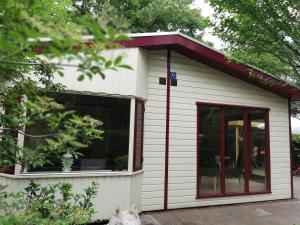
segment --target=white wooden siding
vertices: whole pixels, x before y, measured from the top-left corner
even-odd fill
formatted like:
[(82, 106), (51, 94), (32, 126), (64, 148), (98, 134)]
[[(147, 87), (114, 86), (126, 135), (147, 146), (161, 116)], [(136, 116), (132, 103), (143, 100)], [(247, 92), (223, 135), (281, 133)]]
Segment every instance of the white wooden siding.
[[(171, 52), (171, 71), (177, 71), (178, 87), (171, 86), (170, 113), (169, 179), (168, 208), (179, 208), (237, 203), (290, 198), (290, 171), (288, 113), (288, 101), (278, 96), (209, 67), (178, 54)], [(196, 201), (196, 105), (197, 101), (264, 107), (270, 108), (270, 138), (271, 160), (271, 184), (272, 194), (252, 196), (243, 196), (203, 199)], [(166, 51), (153, 51), (148, 53), (148, 98), (145, 115), (144, 176), (142, 191), (142, 211), (163, 209), (164, 171), (165, 129), (166, 85), (158, 85), (158, 77), (166, 77)]]
[(131, 70), (120, 68), (116, 71), (109, 70), (105, 71), (105, 79), (103, 79), (99, 76), (94, 76), (92, 80), (90, 80), (87, 78), (81, 82), (77, 81), (79, 74), (76, 70), (78, 69), (74, 67), (64, 67), (65, 76), (61, 77), (58, 75), (55, 76), (54, 82), (60, 83), (66, 86), (66, 89), (69, 90), (81, 92), (85, 92), (97, 94), (102, 94), (128, 96), (137, 96), (142, 98), (146, 98), (146, 88), (145, 90), (146, 83), (144, 78), (147, 74), (143, 72), (146, 70), (146, 64), (144, 54), (142, 49), (136, 48), (128, 48), (130, 49), (125, 49), (105, 50), (102, 54), (108, 58), (113, 58), (119, 55), (123, 55), (124, 64), (129, 64), (133, 69)]
[[(167, 72), (166, 69), (166, 55), (157, 55), (157, 60), (161, 63), (162, 67), (156, 67), (153, 63), (152, 57), (148, 57), (148, 90), (147, 101), (145, 105), (144, 135), (144, 162), (143, 166), (144, 170), (144, 175), (142, 189), (142, 211), (163, 209), (164, 197), (164, 171), (165, 133), (166, 103), (165, 86), (158, 85), (159, 77), (165, 77)], [(157, 91), (153, 91), (154, 88)]]
[(23, 175), (17, 176), (2, 174), (0, 174), (0, 185), (8, 185), (7, 191), (14, 192), (22, 191), (29, 183), (32, 178), (37, 182), (43, 185), (53, 184), (61, 182), (67, 182), (72, 184), (74, 193), (82, 193), (84, 188), (90, 186), (92, 182), (96, 182), (99, 186), (98, 192), (96, 197), (93, 201), (96, 212), (94, 219), (109, 219), (118, 206), (122, 211), (134, 205), (140, 210), (141, 189), (141, 185), (143, 173), (142, 171), (134, 173), (112, 174), (105, 175), (94, 173), (88, 173), (81, 172), (81, 174), (57, 174)]

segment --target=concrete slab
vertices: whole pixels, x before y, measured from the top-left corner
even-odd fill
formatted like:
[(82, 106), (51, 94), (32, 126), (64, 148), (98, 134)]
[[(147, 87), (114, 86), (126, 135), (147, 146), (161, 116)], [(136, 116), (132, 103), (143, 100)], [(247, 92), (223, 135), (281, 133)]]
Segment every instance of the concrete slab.
[(294, 179), (294, 197), (300, 200), (300, 176), (294, 176), (293, 181)]
[(246, 205), (239, 205), (194, 209), (172, 210), (165, 212), (154, 212), (149, 215), (153, 216), (161, 225), (226, 225), (296, 225), (300, 225), (300, 200), (295, 200), (293, 201), (265, 202), (263, 203), (253, 203)]
[(259, 208), (258, 207), (255, 211), (255, 215), (258, 216), (270, 216), (273, 214), (263, 209)]
[(141, 215), (140, 218), (142, 225), (161, 225), (153, 216), (149, 215)]

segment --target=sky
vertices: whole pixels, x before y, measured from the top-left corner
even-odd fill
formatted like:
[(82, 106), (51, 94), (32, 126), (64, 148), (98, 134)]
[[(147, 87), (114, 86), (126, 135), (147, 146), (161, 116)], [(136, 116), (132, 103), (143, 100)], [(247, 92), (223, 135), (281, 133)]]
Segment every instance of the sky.
[[(206, 0), (194, 0), (192, 7), (200, 8), (202, 12), (202, 15), (208, 17), (212, 16), (213, 12), (214, 12), (212, 7), (209, 4), (204, 1)], [(205, 30), (204, 40), (206, 40), (214, 43), (214, 48), (221, 50), (224, 45), (220, 39), (212, 34), (212, 29), (210, 28)], [(295, 133), (300, 134), (300, 120), (293, 118), (292, 117), (291, 123), (292, 129), (292, 133)]]
[[(205, 0), (194, 0), (192, 7), (199, 8), (201, 9), (202, 13), (203, 16), (208, 17), (212, 16), (213, 12), (214, 12), (212, 7), (207, 3), (206, 4)], [(212, 34), (212, 30), (213, 29), (209, 28), (205, 30), (205, 34), (203, 39), (207, 41), (213, 42), (214, 44), (214, 48), (220, 50), (223, 48), (223, 44), (221, 40), (217, 37), (213, 35)]]

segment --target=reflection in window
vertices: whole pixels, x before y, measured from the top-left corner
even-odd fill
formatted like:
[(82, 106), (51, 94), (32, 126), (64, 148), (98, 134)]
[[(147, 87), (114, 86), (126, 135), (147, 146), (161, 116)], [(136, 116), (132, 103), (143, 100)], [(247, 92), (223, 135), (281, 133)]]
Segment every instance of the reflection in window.
[(224, 158), (225, 170), (225, 192), (244, 192), (244, 180), (243, 176), (244, 170), (244, 141), (243, 132), (244, 128), (243, 113), (243, 109), (233, 108), (225, 109), (225, 154)]
[(249, 140), (250, 144), (250, 158), (249, 183), (249, 188), (250, 192), (261, 192), (267, 190), (266, 169), (266, 148), (267, 150), (266, 142), (266, 133), (265, 112), (258, 110), (250, 110), (249, 113), (249, 120), (251, 124), (250, 131), (250, 136)]
[(199, 165), (200, 163), (199, 172), (199, 194), (214, 194), (221, 193), (220, 171), (220, 155), (221, 151), (220, 134), (220, 107), (213, 107), (201, 106), (200, 111), (200, 116), (199, 120), (200, 124), (199, 131)]
[[(118, 170), (127, 170), (128, 166), (129, 125), (130, 115), (130, 100), (106, 97), (72, 94), (55, 93), (57, 94), (48, 94), (52, 97), (56, 99), (59, 103), (64, 104), (67, 110), (75, 110), (77, 115), (89, 115), (103, 122), (101, 128), (104, 132), (103, 136), (104, 140), (94, 140), (88, 148), (82, 149), (79, 151), (84, 155), (75, 160), (72, 169), (73, 171), (86, 170), (109, 170), (113, 171)], [(62, 171), (62, 163), (60, 159), (52, 161), (53, 165), (46, 165), (41, 168), (29, 168), (29, 171)], [(42, 124), (37, 124), (27, 128), (27, 133), (32, 134), (41, 134), (48, 132)], [(37, 145), (36, 141), (43, 141), (27, 137), (25, 139), (24, 145), (31, 148)]]
[(268, 111), (265, 109), (258, 109), (247, 107), (233, 106), (199, 103), (197, 107), (198, 111), (198, 172), (198, 188), (197, 192), (199, 197), (205, 197), (211, 195), (223, 196), (241, 193), (245, 194), (271, 191), (268, 185), (269, 175), (267, 172), (269, 168), (269, 162), (268, 129)]
[(138, 100), (136, 100), (135, 115), (135, 134), (134, 139), (135, 137), (134, 144), (135, 144), (134, 149), (134, 171), (136, 171), (142, 169), (143, 157), (143, 133), (144, 113), (144, 103)]

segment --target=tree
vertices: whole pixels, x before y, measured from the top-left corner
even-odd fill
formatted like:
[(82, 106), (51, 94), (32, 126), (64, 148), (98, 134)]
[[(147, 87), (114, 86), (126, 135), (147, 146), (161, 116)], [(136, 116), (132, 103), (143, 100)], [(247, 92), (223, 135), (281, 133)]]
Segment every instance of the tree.
[[(102, 132), (99, 127), (102, 123), (88, 116), (82, 117), (77, 116), (70, 112), (64, 112), (64, 107), (44, 95), (49, 91), (63, 91), (62, 85), (53, 83), (53, 77), (58, 75), (63, 76), (64, 72), (63, 67), (76, 67), (79, 74), (78, 78), (79, 82), (87, 77), (91, 79), (95, 76), (105, 77), (104, 72), (109, 69), (131, 68), (127, 65), (122, 64), (122, 57), (118, 56), (114, 59), (107, 59), (100, 54), (106, 48), (113, 48), (118, 46), (118, 41), (128, 38), (124, 35), (119, 33), (117, 24), (113, 26), (114, 22), (105, 15), (105, 8), (96, 15), (92, 13), (87, 13), (82, 16), (78, 15), (70, 0), (32, 0), (28, 1), (10, 0), (2, 0), (0, 14), (0, 93), (0, 167), (8, 167), (16, 163), (25, 166), (42, 166), (50, 156), (59, 157), (68, 152), (75, 157), (79, 156), (77, 150), (89, 144), (91, 140), (101, 138)], [(27, 149), (17, 144), (16, 137), (18, 133), (26, 134), (26, 127), (37, 122), (43, 122), (49, 130), (49, 134), (34, 136), (43, 139), (35, 149)], [(85, 40), (81, 37), (86, 34), (93, 35), (93, 41)]]
[(176, 0), (178, 1), (170, 0), (126, 0), (122, 1), (118, 0), (100, 0), (96, 1), (90, 0), (73, 0), (74, 6), (78, 9), (79, 14), (83, 15), (87, 12), (93, 11), (96, 13), (102, 10), (104, 5), (109, 5), (116, 9), (119, 14), (129, 22), (129, 30), (134, 33), (140, 32), (175, 31), (179, 31), (190, 36), (201, 40), (204, 33), (204, 29), (208, 26), (208, 18), (201, 16), (201, 9), (192, 9), (191, 7), (192, 0)]
[(244, 63), (249, 63), (288, 81), (292, 83), (299, 83), (300, 78), (300, 0), (270, 0), (256, 1), (242, 0), (238, 1), (234, 0), (207, 0), (214, 9), (215, 22), (213, 23), (214, 31), (227, 45), (226, 51), (229, 53), (231, 59)]
[[(63, 67), (76, 67), (79, 74), (78, 79), (80, 81), (86, 78), (92, 79), (95, 75), (105, 78), (105, 71), (109, 69), (116, 70), (120, 68), (130, 69), (130, 66), (123, 64), (121, 55), (109, 60), (101, 55), (101, 50), (118, 47), (118, 41), (127, 39), (126, 35), (119, 33), (118, 24), (112, 19), (108, 17), (105, 7), (96, 15), (92, 12), (79, 16), (70, 0), (3, 0), (1, 2), (0, 17), (0, 168), (7, 168), (16, 164), (33, 167), (42, 166), (46, 163), (51, 163), (53, 159), (61, 159), (63, 155), (67, 153), (75, 157), (79, 156), (78, 149), (88, 146), (93, 139), (102, 139), (101, 122), (88, 116), (79, 117), (72, 111), (65, 111), (64, 106), (55, 102), (52, 98), (47, 97), (48, 92), (64, 91), (64, 87), (60, 84), (53, 82), (54, 76), (64, 76)], [(64, 183), (43, 187), (32, 182), (23, 193), (9, 193), (0, 184), (0, 224), (85, 224), (91, 221), (94, 210), (91, 200), (96, 194), (97, 185), (93, 184), (80, 194), (72, 194), (72, 185)], [(39, 139), (37, 146), (31, 149), (17, 144), (16, 135), (21, 134)], [(36, 123), (41, 123), (47, 128), (47, 132), (35, 135), (28, 133), (26, 128)], [(93, 39), (85, 40), (83, 35), (92, 35)]]

